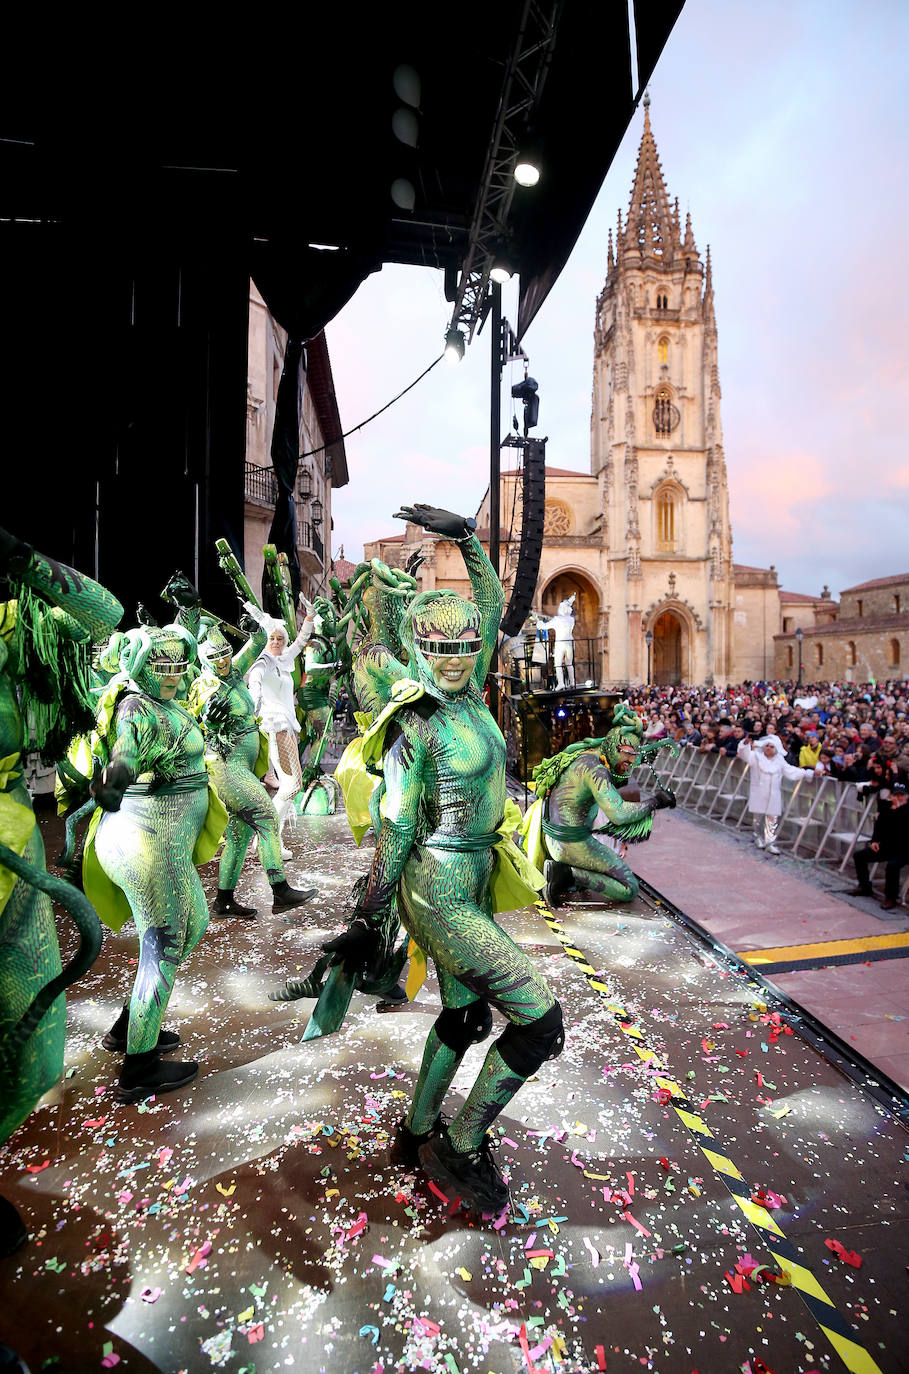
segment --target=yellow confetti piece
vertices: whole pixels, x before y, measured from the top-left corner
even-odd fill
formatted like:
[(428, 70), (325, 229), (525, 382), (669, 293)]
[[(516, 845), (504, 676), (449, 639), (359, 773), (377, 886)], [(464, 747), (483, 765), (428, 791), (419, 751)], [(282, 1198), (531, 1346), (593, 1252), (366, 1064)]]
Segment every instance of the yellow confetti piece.
[(549, 1218), (548, 1224), (550, 1231), (556, 1236), (559, 1232), (559, 1226), (556, 1222)]
[(547, 1266), (550, 1260), (545, 1256), (541, 1256), (530, 1259), (530, 1263), (532, 1267), (538, 1270), (544, 1270)]
[(472, 1279), (472, 1273), (462, 1266), (456, 1271), (463, 1281), (467, 1282)]
[(232, 1182), (230, 1186), (225, 1188), (222, 1184), (218, 1183), (216, 1186), (217, 1191), (225, 1197), (231, 1197), (235, 1191), (236, 1187), (236, 1183)]
[(171, 1179), (161, 1184), (162, 1189), (168, 1191), (175, 1186), (177, 1181), (176, 1178), (171, 1178)]
[(252, 1320), (255, 1314), (255, 1306), (251, 1306), (244, 1311), (238, 1314), (237, 1322), (244, 1323)]
[(340, 1196), (340, 1190), (336, 1188), (326, 1190), (325, 1196), (327, 1200), (335, 1196)]

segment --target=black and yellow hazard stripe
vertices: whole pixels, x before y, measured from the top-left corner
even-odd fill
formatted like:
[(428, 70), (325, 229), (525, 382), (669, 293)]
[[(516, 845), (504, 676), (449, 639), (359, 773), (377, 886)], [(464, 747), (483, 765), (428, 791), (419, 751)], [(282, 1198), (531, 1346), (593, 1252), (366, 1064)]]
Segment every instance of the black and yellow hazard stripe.
[(864, 962), (909, 957), (909, 933), (901, 932), (892, 934), (819, 942), (794, 946), (776, 947), (738, 952), (737, 957), (764, 974), (808, 970)]
[[(653, 1078), (656, 1086), (670, 1093), (668, 1102), (740, 1209), (762, 1240), (845, 1365), (854, 1374), (881, 1374), (880, 1368), (868, 1351), (855, 1340), (853, 1332), (813, 1274), (800, 1261), (795, 1247), (788, 1240), (768, 1210), (752, 1200), (754, 1189), (748, 1185), (734, 1163), (720, 1147), (720, 1142), (695, 1109), (678, 1083), (658, 1072)], [(537, 901), (536, 908), (562, 947), (565, 954), (585, 977), (589, 985), (602, 1001), (632, 1045), (639, 1058), (659, 1069), (662, 1065), (661, 1056), (648, 1046), (640, 1028), (633, 1024), (626, 1010), (612, 998), (608, 985), (598, 975), (583, 952), (572, 943), (558, 920), (542, 901)]]

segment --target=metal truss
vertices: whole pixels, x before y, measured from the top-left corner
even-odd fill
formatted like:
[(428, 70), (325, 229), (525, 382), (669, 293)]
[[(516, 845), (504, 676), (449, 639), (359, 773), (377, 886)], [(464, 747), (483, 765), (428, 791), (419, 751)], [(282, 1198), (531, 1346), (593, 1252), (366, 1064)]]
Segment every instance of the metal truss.
[(461, 331), (470, 342), (485, 312), (490, 272), (497, 249), (506, 235), (509, 214), (517, 183), (513, 175), (516, 156), (531, 125), (550, 66), (564, 0), (549, 0), (549, 4), (526, 0), (521, 16), (517, 37), (506, 68), (476, 205), (468, 234), (467, 250), (458, 283), (450, 329)]

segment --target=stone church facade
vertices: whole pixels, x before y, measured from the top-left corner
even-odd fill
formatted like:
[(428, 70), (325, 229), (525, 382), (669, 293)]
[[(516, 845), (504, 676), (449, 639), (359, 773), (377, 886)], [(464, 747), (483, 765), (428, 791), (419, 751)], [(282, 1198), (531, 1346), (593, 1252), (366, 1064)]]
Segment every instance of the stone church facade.
[[(577, 679), (609, 687), (643, 683), (723, 683), (772, 678), (776, 672), (774, 636), (782, 630), (782, 602), (794, 597), (801, 615), (823, 599), (781, 592), (775, 568), (753, 568), (733, 563), (710, 249), (700, 255), (689, 214), (684, 225), (665, 185), (645, 96), (644, 124), (627, 216), (608, 237), (606, 279), (595, 306), (590, 473), (547, 466), (543, 551), (533, 605), (546, 616), (575, 592)], [(429, 557), (422, 571), (423, 586), (449, 586), (465, 595), (469, 590), (456, 548), (409, 526), (403, 534), (368, 545), (365, 553), (400, 565), (420, 543)], [(511, 528), (502, 532), (502, 575), (507, 589), (517, 560), (521, 510), (519, 475), (513, 470), (501, 474), (500, 509)], [(477, 514), (480, 538), (488, 538), (488, 492)]]

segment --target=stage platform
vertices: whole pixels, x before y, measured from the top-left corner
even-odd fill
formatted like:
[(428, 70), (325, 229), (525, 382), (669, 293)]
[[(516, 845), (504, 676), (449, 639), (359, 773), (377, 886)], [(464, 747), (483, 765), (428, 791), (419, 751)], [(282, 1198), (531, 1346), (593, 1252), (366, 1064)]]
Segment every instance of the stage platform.
[[(629, 851), (632, 864), (659, 892), (624, 907), (587, 903), (506, 915), (502, 923), (543, 969), (566, 1012), (566, 1051), (528, 1082), (495, 1127), (499, 1159), (511, 1177), (512, 1207), (503, 1218), (474, 1224), (457, 1203), (387, 1162), (388, 1138), (405, 1107), (438, 1001), (432, 978), (412, 1006), (378, 1014), (374, 999), (356, 995), (343, 1033), (300, 1045), (312, 1002), (272, 1004), (266, 993), (310, 968), (321, 941), (341, 926), (343, 897), (372, 854), (354, 849), (343, 816), (299, 822), (288, 877), (320, 887), (320, 897), (288, 919), (270, 915), (262, 872), (248, 860), (237, 896), (263, 902), (258, 922), (216, 921), (177, 979), (168, 1021), (203, 1068), (194, 1085), (136, 1107), (115, 1104), (110, 1089), (120, 1061), (98, 1047), (132, 980), (135, 934), (106, 935), (101, 957), (70, 995), (66, 1076), (0, 1153), (0, 1189), (22, 1212), (32, 1236), (22, 1251), (0, 1263), (0, 1335), (33, 1370), (161, 1372), (380, 1374), (426, 1369), (444, 1374), (647, 1370), (665, 1374), (909, 1370), (906, 1318), (909, 1134), (896, 1114), (831, 1063), (767, 987), (683, 926), (686, 913), (736, 952), (794, 947), (841, 931), (815, 912), (816, 884), (675, 813), (659, 815), (652, 841)], [(450, 1099), (459, 1103), (485, 1052), (469, 1051)], [(838, 965), (834, 975), (852, 980), (864, 965)], [(902, 969), (899, 959), (870, 964), (871, 969)], [(871, 1015), (868, 986), (857, 994)], [(817, 1001), (836, 1001), (828, 985)]]

